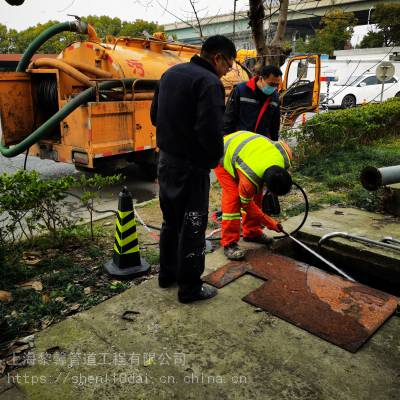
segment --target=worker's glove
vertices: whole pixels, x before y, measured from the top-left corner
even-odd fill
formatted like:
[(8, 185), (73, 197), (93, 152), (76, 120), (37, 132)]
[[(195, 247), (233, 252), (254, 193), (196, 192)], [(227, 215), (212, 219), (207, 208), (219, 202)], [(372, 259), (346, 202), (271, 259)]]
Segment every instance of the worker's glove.
[(266, 224), (265, 224), (268, 229), (278, 232), (278, 233), (283, 231), (281, 230), (283, 229), (279, 221), (277, 221), (269, 216), (265, 214), (266, 222)]
[(278, 221), (273, 221), (276, 223), (270, 228), (268, 228), (275, 231), (279, 233), (281, 233), (283, 231), (283, 227), (282, 226)]

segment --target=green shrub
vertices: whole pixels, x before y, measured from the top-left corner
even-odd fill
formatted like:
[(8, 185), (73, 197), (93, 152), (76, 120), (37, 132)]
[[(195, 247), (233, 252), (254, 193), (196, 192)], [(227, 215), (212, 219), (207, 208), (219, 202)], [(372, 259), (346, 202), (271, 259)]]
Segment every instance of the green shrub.
[(352, 109), (340, 110), (318, 114), (305, 124), (296, 134), (298, 142), (298, 147), (297, 152), (301, 158), (314, 154), (322, 152), (327, 152), (342, 147), (356, 146), (364, 144), (368, 144), (376, 140), (397, 135), (400, 128), (400, 98), (394, 98), (380, 104), (369, 104)]
[(67, 196), (66, 192), (72, 185), (76, 181), (71, 177), (65, 177), (57, 179), (45, 180), (41, 179), (38, 173), (34, 171), (19, 171), (11, 175), (5, 173), (0, 176), (0, 213), (3, 218), (2, 225), (2, 233), (1, 237), (2, 241), (10, 240), (13, 242), (23, 237), (29, 240), (33, 238), (34, 232), (42, 229), (46, 229), (54, 236), (59, 228), (64, 228), (70, 225), (70, 221), (62, 210), (62, 200)]
[[(115, 184), (121, 180), (121, 175), (105, 177), (95, 175), (89, 178), (82, 176), (78, 178), (68, 176), (56, 179), (42, 179), (36, 171), (19, 171), (14, 174), (0, 174), (0, 262), (1, 260), (1, 247), (8, 243), (15, 243), (21, 239), (33, 240), (34, 236), (44, 230), (50, 233), (53, 238), (58, 237), (60, 231), (67, 232), (74, 228), (75, 221), (63, 209), (63, 201), (69, 195), (68, 190), (79, 186), (83, 192), (81, 200), (83, 205), (87, 207), (92, 222), (92, 215), (95, 211), (93, 207), (94, 201), (98, 196), (101, 189), (110, 184)], [(94, 236), (92, 223), (91, 225), (91, 238)]]
[(378, 210), (381, 206), (381, 201), (380, 199), (381, 195), (381, 191), (371, 192), (366, 190), (359, 185), (357, 185), (352, 189), (348, 195), (349, 200), (349, 204), (358, 208), (364, 209), (368, 211), (374, 211)]

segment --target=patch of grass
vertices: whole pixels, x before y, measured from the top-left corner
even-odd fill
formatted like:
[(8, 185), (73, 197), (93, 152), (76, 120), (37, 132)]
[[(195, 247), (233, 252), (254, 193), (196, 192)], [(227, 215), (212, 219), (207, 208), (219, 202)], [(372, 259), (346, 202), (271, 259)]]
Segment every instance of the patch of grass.
[(141, 256), (145, 258), (147, 262), (151, 265), (158, 265), (160, 261), (159, 252), (158, 248), (149, 247), (144, 250), (141, 251)]
[(387, 143), (384, 145), (377, 143), (374, 145), (366, 146), (350, 147), (333, 151), (328, 154), (319, 155), (305, 160), (299, 166), (297, 170), (300, 174), (325, 182), (332, 176), (345, 176), (348, 184), (358, 181), (361, 170), (368, 165), (375, 165), (379, 167), (383, 166), (400, 164), (400, 146), (396, 140), (391, 146)]
[(370, 145), (338, 149), (327, 154), (312, 156), (305, 159), (297, 167), (294, 174), (294, 179), (299, 181), (309, 195), (311, 204), (316, 207), (326, 204), (334, 205), (339, 204), (346, 206), (352, 206), (372, 211), (378, 211), (380, 206), (379, 193), (369, 192), (362, 187), (360, 181), (360, 174), (363, 168), (370, 165), (380, 167), (400, 164), (400, 141), (397, 137), (391, 140), (386, 138), (385, 142), (381, 140)]
[(114, 281), (109, 284), (109, 288), (114, 292), (116, 293), (120, 293), (127, 289), (130, 285), (128, 283), (120, 281)]
[(221, 210), (221, 202), (222, 190), (220, 185), (218, 181), (215, 181), (215, 182), (211, 184), (210, 190), (209, 201), (209, 213), (211, 214), (212, 212)]
[(379, 209), (380, 205), (380, 197), (381, 191), (374, 192), (370, 192), (366, 190), (359, 185), (352, 190), (348, 194), (348, 200), (350, 204), (358, 208), (364, 209), (368, 211), (375, 211)]
[(64, 298), (66, 302), (71, 302), (69, 303), (75, 302), (79, 302), (84, 295), (82, 287), (72, 283), (68, 283), (66, 287), (64, 289), (62, 293)]
[(352, 186), (353, 178), (350, 174), (346, 173), (345, 173), (341, 175), (327, 175), (325, 178), (325, 183), (327, 187), (331, 190), (336, 190), (346, 188), (351, 188)]
[(25, 265), (21, 259), (23, 252), (23, 247), (14, 245), (8, 249), (8, 251), (0, 265), (0, 289), (5, 290), (13, 286), (19, 282), (27, 281), (32, 279), (39, 274), (44, 273), (49, 269), (41, 263), (33, 268)]
[(86, 254), (92, 258), (97, 258), (102, 256), (103, 254), (104, 256), (104, 249), (101, 248), (95, 245), (89, 245), (86, 249)]
[(3, 304), (1, 314), (3, 314), (5, 320), (7, 320), (9, 328), (8, 333), (10, 339), (26, 333), (33, 329), (40, 327), (40, 324), (43, 318), (51, 319), (57, 316), (66, 305), (53, 301), (46, 302), (44, 299), (43, 294), (30, 289), (19, 289), (13, 291), (14, 300), (12, 304), (12, 310), (10, 315), (10, 308)]
[[(90, 231), (86, 228), (79, 227), (60, 233), (64, 240), (54, 240), (45, 236), (35, 238), (33, 243), (20, 242), (3, 254), (3, 261), (0, 265), (0, 289), (10, 291), (13, 297), (11, 303), (0, 303), (0, 328), (8, 331), (1, 335), (0, 348), (4, 339), (8, 341), (28, 334), (37, 329), (41, 329), (51, 322), (56, 322), (75, 312), (81, 311), (98, 304), (106, 299), (124, 291), (131, 286), (138, 283), (140, 279), (121, 282), (105, 274), (103, 267), (104, 263), (111, 258), (114, 238), (114, 229), (98, 228), (95, 241), (90, 240)], [(142, 253), (151, 265), (160, 263), (158, 250), (150, 247)], [(24, 289), (17, 285), (23, 281), (34, 281), (42, 285), (42, 290)], [(25, 265), (22, 256), (26, 253), (33, 253), (39, 261), (33, 265)]]
[(42, 281), (45, 287), (52, 288), (62, 287), (75, 278), (80, 275), (84, 273), (84, 269), (78, 265), (75, 264), (72, 259), (64, 255), (61, 255), (52, 260), (46, 260), (45, 262), (48, 266), (48, 272), (42, 276)]
[(209, 218), (207, 225), (207, 228), (210, 229), (216, 229), (220, 227), (220, 224), (219, 223), (215, 221), (210, 219), (211, 215), (210, 213)]

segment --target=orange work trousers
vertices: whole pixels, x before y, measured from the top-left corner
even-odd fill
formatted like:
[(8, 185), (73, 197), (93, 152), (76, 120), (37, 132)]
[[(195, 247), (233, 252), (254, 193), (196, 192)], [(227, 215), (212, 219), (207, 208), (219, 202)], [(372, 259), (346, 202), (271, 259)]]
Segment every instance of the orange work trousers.
[[(225, 247), (232, 243), (237, 243), (240, 239), (241, 218), (242, 216), (242, 223), (243, 237), (255, 237), (260, 236), (263, 232), (263, 228), (258, 221), (255, 221), (247, 217), (247, 215), (241, 208), (241, 204), (239, 194), (239, 184), (238, 180), (234, 178), (219, 164), (214, 170), (214, 171), (219, 182), (222, 188), (222, 232), (221, 245)], [(261, 207), (262, 197), (262, 193), (260, 193), (255, 195), (253, 200), (257, 206)], [(248, 206), (250, 207), (254, 206), (251, 201)]]

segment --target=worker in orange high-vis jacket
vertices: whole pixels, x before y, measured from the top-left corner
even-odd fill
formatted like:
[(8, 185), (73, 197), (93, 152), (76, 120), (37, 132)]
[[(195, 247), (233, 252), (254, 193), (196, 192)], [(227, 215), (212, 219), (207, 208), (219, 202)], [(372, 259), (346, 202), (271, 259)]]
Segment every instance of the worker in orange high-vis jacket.
[(242, 226), (244, 240), (258, 243), (269, 244), (273, 241), (263, 231), (263, 226), (280, 233), (282, 228), (279, 222), (262, 212), (261, 207), (264, 186), (272, 193), (276, 195), (283, 195), (289, 192), (293, 181), (287, 170), (291, 165), (292, 154), (288, 145), (282, 141), (275, 142), (262, 135), (246, 131), (238, 131), (224, 137), (224, 155), (220, 163), (214, 170), (222, 189), (222, 235), (221, 244), (224, 248), (224, 253), (230, 260), (239, 260), (245, 256), (245, 251), (239, 247), (240, 231)]

